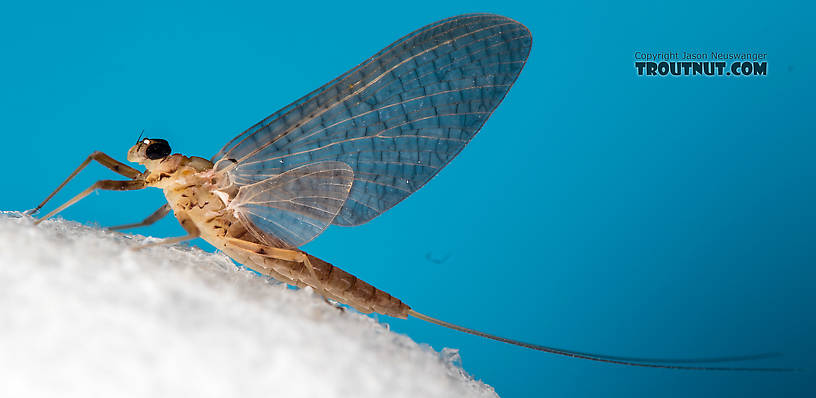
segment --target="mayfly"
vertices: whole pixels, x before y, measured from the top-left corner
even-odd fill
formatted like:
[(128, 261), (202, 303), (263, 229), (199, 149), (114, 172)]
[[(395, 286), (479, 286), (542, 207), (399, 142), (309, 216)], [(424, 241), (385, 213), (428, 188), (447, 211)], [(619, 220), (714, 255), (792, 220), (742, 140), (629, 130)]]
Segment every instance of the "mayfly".
[[(521, 342), (458, 326), (417, 312), (400, 300), (341, 269), (298, 248), (321, 234), (329, 225), (356, 226), (372, 220), (422, 187), (456, 156), (477, 133), (508, 92), (524, 67), (532, 46), (531, 32), (523, 25), (506, 17), (488, 14), (471, 14), (445, 19), (412, 32), (335, 79), (266, 118), (232, 139), (210, 159), (173, 153), (167, 140), (140, 137), (127, 154), (127, 160), (145, 167), (144, 173), (100, 152), (94, 152), (29, 215), (36, 212), (93, 160), (128, 179), (99, 181), (35, 222), (52, 217), (97, 189), (126, 191), (153, 187), (162, 189), (168, 201), (142, 222), (112, 228), (119, 229), (146, 226), (173, 212), (187, 234), (142, 246), (171, 244), (200, 237), (250, 269), (297, 287), (310, 286), (321, 295), (365, 313), (377, 313), (399, 318), (414, 317), (456, 330), (528, 348), (567, 356), (625, 365), (681, 369), (764, 370), (757, 368), (696, 367), (667, 364), (670, 360), (616, 357), (566, 350)], [(694, 360), (686, 362), (710, 362), (762, 358), (764, 355)]]

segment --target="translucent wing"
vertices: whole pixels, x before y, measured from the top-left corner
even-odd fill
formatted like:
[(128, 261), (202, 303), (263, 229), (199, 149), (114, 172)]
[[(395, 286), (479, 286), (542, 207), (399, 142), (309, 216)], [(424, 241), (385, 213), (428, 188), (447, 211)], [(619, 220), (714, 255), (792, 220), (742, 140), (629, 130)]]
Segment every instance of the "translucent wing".
[(429, 25), (402, 38), (351, 70), (258, 123), (233, 139), (213, 158), (217, 172), (227, 175), (232, 183), (240, 186), (254, 183), (306, 164), (328, 160), (347, 163), (354, 172), (354, 180), (348, 198), (333, 223), (340, 225), (358, 225), (371, 220), (421, 187), (462, 150), (478, 131), (506, 94), (524, 66), (532, 44), (531, 36), (526, 27), (506, 17), (488, 14), (475, 14), (455, 17)]
[(278, 247), (298, 247), (308, 242), (324, 231), (340, 210), (346, 200), (353, 182), (353, 172), (347, 164), (333, 161), (325, 161), (304, 165), (252, 184), (241, 186), (230, 205), (251, 233), (267, 244)]

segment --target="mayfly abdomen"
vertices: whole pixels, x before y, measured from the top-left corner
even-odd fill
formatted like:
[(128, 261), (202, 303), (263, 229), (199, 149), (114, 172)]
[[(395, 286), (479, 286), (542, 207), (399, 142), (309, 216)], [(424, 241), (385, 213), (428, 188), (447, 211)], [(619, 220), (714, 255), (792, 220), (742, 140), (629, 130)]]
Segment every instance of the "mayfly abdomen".
[[(242, 223), (231, 214), (220, 212), (224, 207), (223, 203), (211, 192), (198, 186), (191, 186), (176, 190), (166, 190), (168, 200), (180, 220), (188, 217), (195, 221), (201, 233), (201, 237), (237, 261), (260, 273), (264, 274), (284, 283), (300, 287), (311, 286), (322, 295), (353, 307), (363, 313), (377, 313), (406, 319), (410, 308), (399, 300), (335, 266), (318, 258), (305, 253), (311, 263), (312, 272), (302, 262), (289, 261), (264, 254), (265, 247), (267, 251), (274, 249), (265, 244), (249, 231), (246, 224)], [(246, 245), (255, 245), (258, 250), (248, 250), (228, 244), (228, 238)], [(312, 276), (313, 271), (317, 279)]]
[(330, 294), (336, 296), (340, 301), (348, 303), (362, 312), (370, 313), (374, 312), (395, 317), (406, 318), (410, 308), (400, 300), (341, 269), (313, 256), (308, 255), (311, 264), (321, 279), (323, 285)]
[(237, 256), (246, 258), (246, 264), (256, 271), (267, 275), (286, 283), (300, 287), (311, 286), (320, 294), (353, 307), (357, 310), (364, 313), (370, 313), (374, 312), (400, 318), (406, 318), (411, 308), (400, 300), (385, 292), (371, 285), (338, 267), (311, 255), (307, 255), (313, 269), (320, 281), (315, 281), (310, 273), (302, 263), (282, 260), (255, 253), (235, 253), (227, 248), (227, 254), (234, 258)]

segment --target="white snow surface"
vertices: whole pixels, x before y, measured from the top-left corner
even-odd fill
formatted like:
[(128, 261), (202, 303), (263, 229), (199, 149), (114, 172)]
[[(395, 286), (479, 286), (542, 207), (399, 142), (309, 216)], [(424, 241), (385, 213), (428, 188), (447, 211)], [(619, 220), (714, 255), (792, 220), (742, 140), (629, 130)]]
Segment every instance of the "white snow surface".
[(344, 313), (328, 305), (309, 289), (292, 290), (238, 267), (225, 255), (183, 246), (155, 247), (135, 252), (127, 248), (156, 239), (110, 232), (59, 219), (49, 220), (35, 227), (31, 218), (12, 212), (0, 212), (0, 396), (7, 397), (351, 397), (497, 397), (492, 387), (474, 380), (457, 365), (457, 351), (444, 348), (440, 353), (393, 332), (371, 318), (347, 309)]

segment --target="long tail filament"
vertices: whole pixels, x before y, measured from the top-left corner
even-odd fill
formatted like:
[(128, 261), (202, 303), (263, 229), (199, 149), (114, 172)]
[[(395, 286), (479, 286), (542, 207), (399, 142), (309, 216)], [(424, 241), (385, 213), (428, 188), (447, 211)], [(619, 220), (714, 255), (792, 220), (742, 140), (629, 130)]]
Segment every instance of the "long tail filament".
[(688, 359), (659, 359), (623, 357), (581, 352), (550, 347), (528, 343), (494, 335), (446, 322), (417, 312), (409, 309), (408, 314), (419, 319), (451, 329), (470, 334), (526, 348), (564, 356), (614, 364), (642, 367), (687, 370), (722, 371), (757, 371), (774, 372), (795, 371), (799, 369), (786, 368), (740, 367), (718, 367), (673, 365), (668, 363), (707, 363), (741, 361), (762, 359), (781, 356), (777, 353), (766, 353), (750, 355), (710, 358)]

